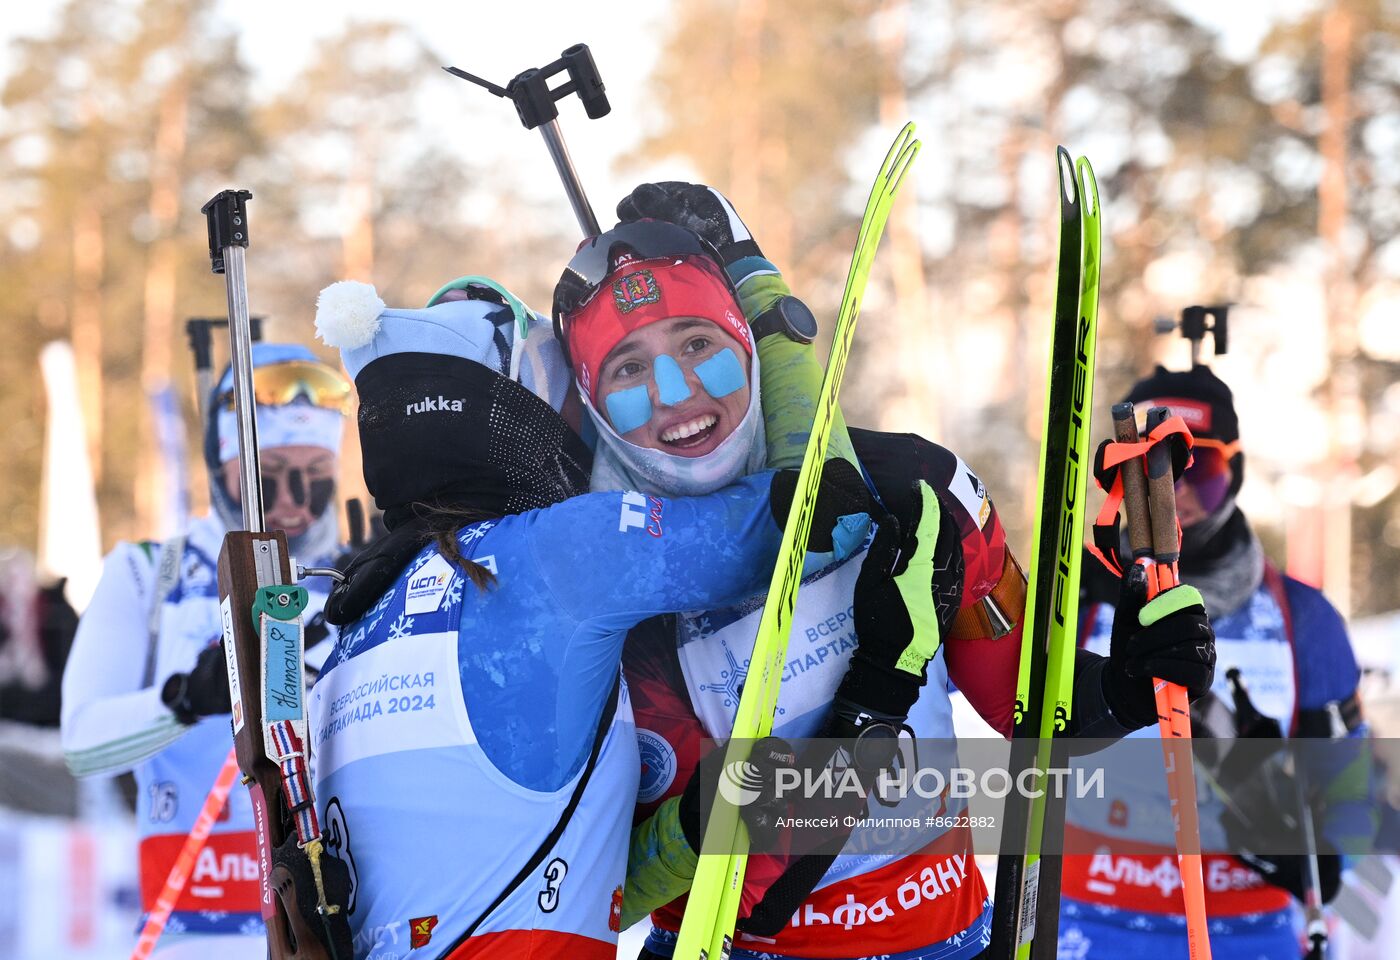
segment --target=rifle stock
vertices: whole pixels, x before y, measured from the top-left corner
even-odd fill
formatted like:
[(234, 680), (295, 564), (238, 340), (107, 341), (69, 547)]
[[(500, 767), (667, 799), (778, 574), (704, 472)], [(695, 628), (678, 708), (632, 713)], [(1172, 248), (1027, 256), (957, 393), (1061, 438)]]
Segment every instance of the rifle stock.
[(295, 831), (282, 789), (282, 773), (266, 754), (262, 725), (260, 641), (251, 616), (259, 588), (292, 581), (286, 538), (282, 533), (227, 532), (218, 560), (218, 582), (233, 705), (233, 735), (238, 764), (252, 801), (258, 844), (261, 890), (260, 910), (267, 927), (269, 955), (273, 960), (329, 960), (329, 954), (297, 904), (294, 879), (286, 865), (273, 866), (273, 855)]

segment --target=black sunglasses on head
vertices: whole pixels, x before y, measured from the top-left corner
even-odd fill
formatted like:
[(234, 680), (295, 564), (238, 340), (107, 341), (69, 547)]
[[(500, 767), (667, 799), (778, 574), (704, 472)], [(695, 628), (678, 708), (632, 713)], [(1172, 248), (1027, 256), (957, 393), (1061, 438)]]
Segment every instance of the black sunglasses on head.
[(726, 285), (738, 303), (738, 293), (724, 268), (724, 263), (714, 246), (690, 230), (664, 221), (643, 220), (620, 225), (585, 242), (565, 268), (554, 290), (552, 313), (555, 334), (570, 365), (565, 318), (583, 307), (595, 297), (621, 260), (641, 261), (698, 256), (706, 257), (717, 265)]

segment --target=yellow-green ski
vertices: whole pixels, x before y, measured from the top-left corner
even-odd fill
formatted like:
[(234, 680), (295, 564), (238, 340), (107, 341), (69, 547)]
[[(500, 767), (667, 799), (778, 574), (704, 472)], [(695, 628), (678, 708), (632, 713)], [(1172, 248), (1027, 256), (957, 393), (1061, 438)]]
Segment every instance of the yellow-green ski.
[[(885, 158), (869, 196), (846, 281), (829, 360), (816, 407), (815, 419), (800, 469), (796, 497), (787, 520), (725, 758), (725, 770), (746, 759), (752, 742), (771, 733), (790, 628), (820, 479), (840, 387), (853, 339), (865, 286), (886, 221), (899, 188), (920, 147), (911, 122), (900, 131)], [(737, 809), (717, 793), (706, 827), (702, 848), (726, 852), (700, 855), (674, 955), (677, 960), (705, 960), (727, 956), (736, 924), (747, 859), (748, 836)]]

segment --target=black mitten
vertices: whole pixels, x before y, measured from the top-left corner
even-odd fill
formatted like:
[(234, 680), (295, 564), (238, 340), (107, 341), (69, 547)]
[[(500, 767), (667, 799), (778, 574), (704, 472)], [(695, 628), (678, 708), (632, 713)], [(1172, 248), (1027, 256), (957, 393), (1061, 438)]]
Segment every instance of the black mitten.
[(227, 670), (223, 644), (219, 642), (212, 644), (201, 651), (192, 670), (187, 673), (175, 673), (168, 677), (161, 690), (161, 699), (181, 723), (191, 724), (206, 716), (231, 713), (231, 704)]
[(1133, 564), (1123, 577), (1112, 629), (1109, 662), (1102, 674), (1104, 695), (1115, 718), (1127, 728), (1146, 727), (1157, 720), (1153, 677), (1185, 687), (1191, 701), (1206, 695), (1214, 678), (1215, 654), (1214, 636), (1200, 594), (1194, 587), (1183, 584), (1163, 592), (1147, 603), (1145, 569)]
[(715, 247), (726, 265), (748, 256), (762, 256), (761, 251), (730, 202), (719, 192), (705, 185), (674, 181), (640, 184), (617, 205), (617, 214), (621, 222), (628, 223), (643, 219), (661, 220), (686, 228), (697, 234)]

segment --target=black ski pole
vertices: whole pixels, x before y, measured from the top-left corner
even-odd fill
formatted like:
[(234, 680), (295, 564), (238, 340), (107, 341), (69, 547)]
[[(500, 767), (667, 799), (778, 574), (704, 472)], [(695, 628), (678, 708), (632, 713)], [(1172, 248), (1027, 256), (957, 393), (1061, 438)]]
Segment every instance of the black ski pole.
[[(1299, 825), (1302, 831), (1306, 854), (1306, 869), (1303, 877), (1306, 930), (1310, 945), (1305, 960), (1325, 960), (1328, 954), (1328, 934), (1321, 901), (1321, 882), (1315, 826), (1309, 801), (1305, 767), (1298, 742), (1292, 742), (1293, 781), (1299, 810)], [(1275, 736), (1281, 736), (1281, 729), (1276, 722), (1262, 716), (1252, 702), (1244, 685), (1239, 668), (1230, 668), (1226, 675), (1231, 687), (1237, 719), (1242, 729), (1261, 728)]]
[[(442, 67), (445, 71), (484, 88), (495, 95), (512, 101), (525, 128), (540, 130), (581, 229), (586, 237), (598, 236), (601, 230), (571, 159), (560, 128), (556, 102), (571, 94), (577, 94), (589, 119), (597, 119), (609, 113), (610, 107), (600, 75), (586, 44), (576, 44), (563, 51), (559, 59), (544, 67), (526, 69), (503, 87), (452, 66)], [(562, 72), (568, 73), (568, 80), (553, 90), (549, 86), (549, 80)]]

